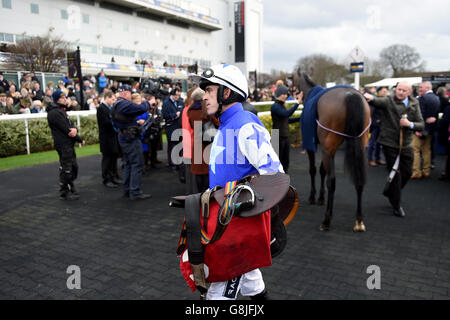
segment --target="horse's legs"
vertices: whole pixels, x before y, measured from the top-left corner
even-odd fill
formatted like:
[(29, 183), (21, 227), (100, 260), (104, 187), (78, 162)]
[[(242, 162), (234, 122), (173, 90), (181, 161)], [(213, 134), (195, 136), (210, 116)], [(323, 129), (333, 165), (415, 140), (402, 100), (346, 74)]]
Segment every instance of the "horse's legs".
[(323, 158), (324, 169), (326, 170), (327, 176), (327, 182), (328, 196), (327, 207), (324, 220), (320, 228), (320, 230), (324, 231), (328, 231), (330, 228), (330, 224), (332, 216), (333, 211), (334, 195), (336, 185), (335, 172), (335, 168), (334, 157), (324, 153)]
[(314, 204), (315, 202), (315, 196), (316, 192), (315, 179), (316, 172), (315, 161), (315, 154), (313, 151), (309, 151), (308, 149), (307, 153), (309, 161), (309, 171), (311, 182), (311, 189), (309, 198), (309, 202), (310, 204)]
[(364, 185), (358, 185), (360, 186), (356, 186), (357, 198), (357, 203), (356, 220), (355, 225), (353, 229), (353, 231), (358, 232), (365, 232), (366, 230), (365, 226), (363, 222), (362, 209), (362, 195), (364, 187)]
[(324, 167), (323, 162), (321, 162), (320, 168), (321, 184), (319, 196), (318, 203), (319, 205), (323, 205), (325, 200), (324, 198), (325, 196), (325, 183), (326, 171)]

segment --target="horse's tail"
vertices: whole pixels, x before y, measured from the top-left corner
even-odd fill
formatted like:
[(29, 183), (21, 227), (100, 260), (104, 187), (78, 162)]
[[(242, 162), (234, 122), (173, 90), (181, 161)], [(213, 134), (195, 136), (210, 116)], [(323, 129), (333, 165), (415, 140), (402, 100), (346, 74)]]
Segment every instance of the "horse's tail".
[(357, 187), (362, 187), (366, 182), (366, 155), (362, 141), (362, 137), (357, 137), (362, 133), (365, 128), (365, 117), (366, 119), (365, 109), (362, 98), (357, 92), (348, 92), (346, 96), (346, 117), (345, 134), (352, 136), (346, 138), (345, 162), (345, 167), (353, 183)]

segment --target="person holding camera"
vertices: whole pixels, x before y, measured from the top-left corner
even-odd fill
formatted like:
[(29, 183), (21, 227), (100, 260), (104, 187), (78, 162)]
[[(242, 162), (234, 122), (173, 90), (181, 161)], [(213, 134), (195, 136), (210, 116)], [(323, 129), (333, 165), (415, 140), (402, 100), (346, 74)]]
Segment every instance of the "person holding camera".
[(119, 98), (114, 104), (112, 114), (114, 124), (119, 130), (118, 138), (120, 146), (122, 150), (123, 170), (123, 197), (132, 200), (144, 200), (150, 198), (151, 195), (143, 193), (141, 189), (141, 181), (144, 165), (144, 160), (141, 143), (141, 136), (142, 132), (137, 120), (137, 116), (142, 114), (148, 111), (150, 107), (149, 103), (145, 101), (140, 104), (131, 103), (131, 94), (132, 88), (128, 85), (122, 85), (119, 90)]
[[(416, 131), (412, 142), (414, 153), (413, 172), (412, 179), (428, 178), (430, 175), (432, 151), (432, 138), (434, 134), (438, 118), (438, 114), (440, 109), (440, 101), (437, 95), (433, 93), (431, 82), (425, 81), (420, 84), (418, 92), (420, 97), (418, 98), (422, 115), (425, 122), (425, 128), (421, 131)], [(421, 153), (423, 158), (423, 168), (421, 168)]]
[(159, 135), (161, 130), (161, 122), (162, 118), (159, 110), (157, 107), (156, 98), (154, 94), (148, 93), (144, 93), (143, 96), (145, 100), (150, 104), (150, 110), (137, 117), (139, 123), (143, 128), (142, 140), (141, 138), (144, 154), (144, 158), (145, 168), (148, 169), (147, 167), (156, 168), (157, 158), (157, 151), (159, 139)]
[(167, 145), (168, 159), (168, 164), (169, 168), (173, 170), (178, 169), (173, 160), (172, 155), (172, 151), (175, 146), (180, 142), (181, 137), (176, 135), (176, 130), (182, 128), (181, 117), (182, 111), (184, 107), (183, 101), (180, 98), (181, 91), (179, 87), (175, 87), (171, 92), (169, 96), (164, 100), (162, 108), (162, 115), (165, 120), (165, 125), (168, 147)]
[(406, 82), (401, 82), (397, 84), (394, 95), (389, 95), (385, 97), (377, 97), (368, 93), (363, 93), (366, 100), (371, 103), (375, 108), (380, 110), (381, 130), (377, 141), (382, 145), (388, 172), (391, 172), (398, 156), (400, 155), (398, 171), (391, 182), (387, 191), (384, 195), (387, 196), (393, 208), (393, 215), (400, 217), (405, 217), (405, 212), (401, 204), (401, 194), (403, 189), (411, 176), (413, 160), (413, 152), (411, 144), (414, 131), (421, 131), (424, 127), (424, 122), (420, 110), (419, 103), (415, 98), (411, 96), (412, 90), (411, 85)]

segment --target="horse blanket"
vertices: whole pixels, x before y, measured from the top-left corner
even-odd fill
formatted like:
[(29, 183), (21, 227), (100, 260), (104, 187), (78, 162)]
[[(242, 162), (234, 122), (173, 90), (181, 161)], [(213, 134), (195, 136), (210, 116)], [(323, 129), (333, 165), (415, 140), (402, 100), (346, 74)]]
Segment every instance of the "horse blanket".
[(301, 117), (300, 118), (300, 125), (302, 134), (303, 144), (303, 149), (310, 151), (316, 152), (317, 150), (318, 139), (317, 136), (317, 126), (316, 119), (318, 119), (317, 112), (317, 104), (318, 100), (322, 97), (322, 95), (331, 90), (344, 87), (347, 88), (352, 88), (351, 86), (343, 85), (339, 85), (329, 88), (324, 88), (320, 86), (316, 86), (311, 89), (305, 102)]

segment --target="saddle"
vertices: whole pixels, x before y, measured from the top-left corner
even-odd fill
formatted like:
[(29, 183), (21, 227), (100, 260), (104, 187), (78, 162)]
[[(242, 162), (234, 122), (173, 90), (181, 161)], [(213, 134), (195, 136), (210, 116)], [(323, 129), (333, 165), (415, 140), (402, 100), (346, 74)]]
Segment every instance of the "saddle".
[[(229, 182), (224, 188), (218, 187), (200, 194), (173, 197), (168, 205), (174, 207), (185, 208), (185, 218), (176, 254), (182, 257), (180, 264), (182, 272), (192, 291), (197, 288), (201, 294), (206, 293), (206, 282), (225, 281), (254, 269), (271, 265), (271, 258), (280, 254), (286, 246), (287, 239), (285, 227), (294, 217), (298, 208), (298, 196), (296, 190), (291, 186), (289, 176), (283, 173), (263, 175), (254, 174), (237, 181)], [(227, 258), (227, 256), (241, 256), (246, 259)]]

